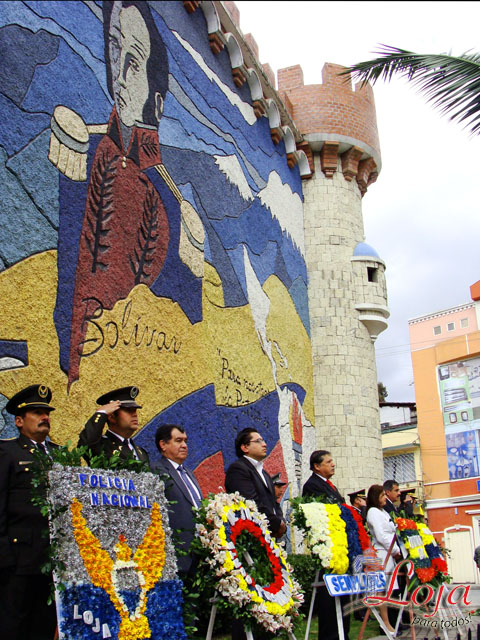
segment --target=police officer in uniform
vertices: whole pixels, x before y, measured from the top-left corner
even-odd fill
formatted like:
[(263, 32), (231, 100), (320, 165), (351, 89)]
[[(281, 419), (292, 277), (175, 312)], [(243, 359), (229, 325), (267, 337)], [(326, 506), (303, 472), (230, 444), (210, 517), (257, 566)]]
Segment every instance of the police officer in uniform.
[(364, 489), (363, 489), (348, 494), (350, 501), (352, 506), (361, 517), (364, 525), (366, 524), (366, 494)]
[(52, 577), (41, 573), (41, 567), (47, 559), (46, 551), (49, 543), (47, 518), (41, 515), (40, 508), (32, 503), (32, 468), (34, 464), (34, 453), (36, 449), (45, 455), (51, 455), (52, 448), (58, 446), (46, 440), (50, 430), (50, 412), (55, 409), (50, 404), (52, 393), (46, 385), (32, 385), (15, 394), (6, 405), (6, 411), (15, 416), (15, 423), (20, 433), (19, 438), (0, 441), (0, 638), (7, 640), (53, 640), (56, 626), (55, 606), (46, 604), (51, 590)]
[[(106, 456), (111, 457), (118, 452), (119, 456), (124, 459), (133, 458), (149, 464), (149, 459), (146, 450), (135, 445), (131, 438), (138, 429), (138, 421), (137, 410), (142, 407), (135, 401), (139, 391), (136, 386), (128, 386), (108, 392), (99, 397), (96, 402), (101, 405), (85, 425), (79, 436), (78, 447), (87, 446), (95, 457), (104, 452)], [(107, 426), (107, 431), (103, 433), (105, 426)], [(90, 456), (86, 456), (88, 462)]]

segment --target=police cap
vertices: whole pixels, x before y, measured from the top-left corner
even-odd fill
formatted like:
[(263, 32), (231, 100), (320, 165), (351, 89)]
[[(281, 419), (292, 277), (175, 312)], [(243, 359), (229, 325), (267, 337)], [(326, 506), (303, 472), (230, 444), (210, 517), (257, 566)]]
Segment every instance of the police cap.
[(366, 494), (364, 489), (363, 489), (353, 492), (348, 494), (348, 495), (350, 499), (350, 503), (353, 504), (353, 503), (357, 497), (359, 497), (365, 500), (366, 498)]
[(97, 404), (102, 405), (108, 404), (109, 402), (120, 401), (121, 405), (121, 408), (143, 408), (135, 400), (140, 390), (135, 386), (129, 386), (117, 389), (104, 394), (96, 400)]
[(38, 384), (32, 385), (16, 393), (8, 402), (5, 407), (7, 412), (15, 416), (22, 414), (22, 412), (40, 408), (50, 411), (56, 410), (51, 406), (49, 405), (52, 395), (51, 389), (46, 386), (47, 385)]

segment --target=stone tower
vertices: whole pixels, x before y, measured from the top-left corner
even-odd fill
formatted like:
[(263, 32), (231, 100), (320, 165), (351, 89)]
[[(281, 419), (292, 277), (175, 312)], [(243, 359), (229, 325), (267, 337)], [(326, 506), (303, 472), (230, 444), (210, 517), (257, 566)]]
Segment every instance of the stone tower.
[(350, 78), (338, 75), (345, 67), (326, 63), (322, 73), (322, 84), (304, 86), (302, 68), (297, 65), (278, 71), (278, 91), (304, 140), (303, 148), (309, 158), (312, 178), (303, 182), (307, 270), (314, 370), (315, 414), (318, 447), (330, 450), (336, 462), (335, 483), (345, 492), (368, 487), (375, 482), (383, 482), (383, 472), (374, 341), (387, 326), (388, 311), (385, 278), (385, 264), (365, 241), (362, 211), (362, 198), (379, 173), (381, 162), (373, 93), (370, 86), (352, 88)]

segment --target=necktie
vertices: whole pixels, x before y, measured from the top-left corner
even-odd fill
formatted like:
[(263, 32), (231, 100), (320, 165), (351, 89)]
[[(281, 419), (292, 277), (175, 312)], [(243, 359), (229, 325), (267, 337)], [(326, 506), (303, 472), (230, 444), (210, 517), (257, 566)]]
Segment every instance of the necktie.
[(185, 469), (182, 465), (179, 465), (177, 469), (188, 491), (191, 496), (195, 506), (200, 507), (200, 500), (198, 497), (197, 490), (194, 484), (188, 475)]
[(47, 456), (48, 456), (48, 451), (44, 443), (36, 443), (36, 446), (39, 451), (43, 454)]
[(337, 490), (334, 484), (328, 479), (326, 481), (329, 486), (336, 491), (337, 491)]
[(132, 443), (130, 439), (126, 438), (124, 440), (122, 444), (121, 451), (124, 457), (133, 457), (137, 459), (138, 459), (134, 448)]

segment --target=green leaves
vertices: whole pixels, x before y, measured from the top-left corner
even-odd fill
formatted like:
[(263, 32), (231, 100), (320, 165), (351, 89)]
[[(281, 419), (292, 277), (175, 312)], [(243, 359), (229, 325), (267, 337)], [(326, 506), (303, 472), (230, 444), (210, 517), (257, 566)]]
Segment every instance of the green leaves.
[(236, 537), (235, 545), (237, 554), (240, 558), (244, 559), (249, 556), (255, 559), (255, 563), (248, 567), (248, 572), (255, 582), (262, 585), (272, 584), (275, 580), (275, 576), (272, 569), (272, 566), (265, 549), (256, 537), (246, 530)]
[(376, 52), (381, 57), (355, 64), (341, 75), (351, 74), (354, 81), (360, 81), (363, 85), (369, 82), (373, 84), (378, 80), (390, 81), (394, 75), (400, 75), (413, 84), (442, 113), (449, 114), (451, 120), (464, 123), (473, 135), (480, 131), (480, 54), (467, 52), (457, 57), (446, 54), (419, 54), (387, 45), (380, 45), (380, 49)]
[[(88, 466), (92, 469), (104, 469), (116, 471), (123, 470), (139, 473), (151, 471), (148, 464), (132, 457), (126, 458), (122, 458), (119, 452), (115, 452), (111, 457), (104, 452), (100, 454), (95, 456), (88, 454)], [(88, 451), (88, 447), (81, 447), (76, 450), (71, 451), (82, 451), (81, 455), (83, 458)], [(64, 466), (79, 466), (72, 464), (68, 464)]]

